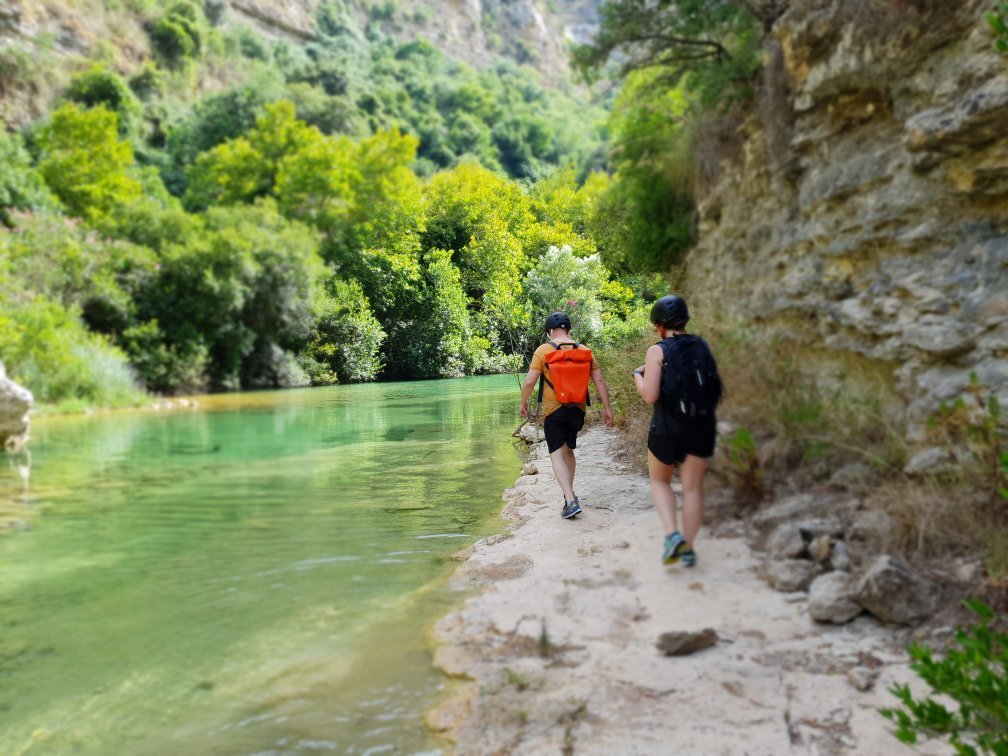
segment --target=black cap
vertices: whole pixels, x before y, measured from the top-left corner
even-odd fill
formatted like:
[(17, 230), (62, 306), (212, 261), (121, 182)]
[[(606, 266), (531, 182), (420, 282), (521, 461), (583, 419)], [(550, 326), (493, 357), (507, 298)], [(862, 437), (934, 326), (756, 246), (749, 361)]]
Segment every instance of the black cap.
[(652, 324), (666, 327), (672, 324), (686, 323), (689, 319), (689, 314), (686, 302), (680, 297), (671, 294), (660, 299), (652, 306), (650, 317)]
[(555, 312), (548, 316), (545, 322), (545, 329), (547, 332), (553, 329), (560, 328), (570, 331), (571, 327), (571, 322), (568, 316), (565, 312)]

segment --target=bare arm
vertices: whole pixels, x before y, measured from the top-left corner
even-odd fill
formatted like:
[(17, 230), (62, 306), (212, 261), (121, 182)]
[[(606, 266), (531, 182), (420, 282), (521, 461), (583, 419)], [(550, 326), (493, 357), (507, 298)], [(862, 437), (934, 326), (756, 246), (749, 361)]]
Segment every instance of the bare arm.
[(541, 375), (541, 371), (530, 368), (521, 386), (521, 396), (519, 412), (522, 417), (529, 417), (529, 410), (528, 403), (537, 381)]
[(645, 364), (634, 373), (633, 377), (638, 393), (646, 403), (653, 404), (657, 401), (660, 395), (663, 354), (660, 345), (653, 345), (648, 349), (645, 359)]
[(610, 403), (609, 388), (607, 383), (600, 368), (597, 368), (591, 371), (591, 378), (595, 385), (598, 395), (602, 402), (604, 408), (603, 417), (606, 425), (612, 425), (612, 411)]

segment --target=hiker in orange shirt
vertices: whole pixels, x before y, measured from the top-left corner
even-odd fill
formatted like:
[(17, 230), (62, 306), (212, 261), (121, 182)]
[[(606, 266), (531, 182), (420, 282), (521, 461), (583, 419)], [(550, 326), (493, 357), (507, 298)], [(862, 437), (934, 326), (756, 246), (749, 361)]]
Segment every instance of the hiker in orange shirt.
[(564, 501), (561, 517), (571, 519), (582, 511), (573, 488), (576, 465), (574, 453), (578, 433), (583, 426), (588, 398), (588, 378), (593, 381), (604, 408), (603, 417), (606, 425), (613, 425), (608, 386), (591, 350), (570, 338), (571, 323), (566, 313), (556, 311), (546, 319), (545, 326), (548, 341), (536, 349), (521, 389), (520, 415), (529, 419), (529, 401), (536, 382), (541, 380), (540, 393), (544, 415), (544, 433), (555, 478), (563, 493)]

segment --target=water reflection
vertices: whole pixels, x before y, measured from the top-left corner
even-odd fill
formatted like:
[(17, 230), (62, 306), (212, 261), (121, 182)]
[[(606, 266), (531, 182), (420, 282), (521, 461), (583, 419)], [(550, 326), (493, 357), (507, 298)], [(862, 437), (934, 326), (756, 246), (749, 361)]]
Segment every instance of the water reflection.
[(442, 681), (431, 671), (423, 639), (425, 627), (455, 599), (443, 588), (452, 552), (495, 527), (500, 493), (513, 480), (520, 462), (509, 436), (513, 423), (513, 379), (485, 379), (362, 386), (210, 398), (199, 412), (118, 414), (85, 418), (53, 418), (37, 424), (24, 479), (12, 460), (6, 486), (24, 498), (30, 470), (33, 527), (0, 537), (0, 752), (61, 753), (295, 752), (312, 743), (346, 753), (386, 747), (402, 752), (432, 747), (418, 717)]

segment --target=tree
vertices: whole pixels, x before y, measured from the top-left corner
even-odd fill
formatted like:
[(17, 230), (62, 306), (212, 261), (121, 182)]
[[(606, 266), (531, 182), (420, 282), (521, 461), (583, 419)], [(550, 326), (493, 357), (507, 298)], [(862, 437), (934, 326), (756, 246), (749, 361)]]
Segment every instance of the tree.
[(81, 104), (85, 108), (91, 108), (101, 105), (111, 112), (116, 114), (121, 135), (126, 136), (135, 132), (140, 124), (143, 112), (142, 105), (121, 76), (99, 64), (95, 64), (88, 70), (76, 76), (71, 82), (66, 94), (68, 100)]
[(91, 221), (98, 221), (119, 205), (135, 200), (142, 194), (141, 184), (129, 174), (133, 164), (133, 149), (129, 142), (118, 139), (117, 116), (102, 106), (83, 111), (75, 104), (69, 103), (54, 111), (49, 122), (42, 128), (39, 139), (41, 151), (37, 168), (51, 190), (71, 213)]
[(634, 70), (654, 68), (662, 74), (654, 82), (672, 88), (686, 76), (691, 87), (698, 91), (705, 106), (732, 101), (749, 95), (752, 80), (759, 69), (759, 37), (762, 23), (764, 28), (784, 10), (787, 2), (731, 0), (610, 0), (602, 5), (600, 30), (591, 43), (575, 49), (573, 57), (576, 66), (589, 76), (598, 72), (614, 57), (619, 58), (619, 74), (624, 77)]
[(211, 388), (232, 389), (253, 386), (297, 385), (308, 381), (296, 366), (295, 356), (309, 340), (318, 285), (327, 273), (318, 255), (318, 237), (302, 224), (283, 218), (272, 201), (266, 200), (255, 205), (212, 209), (206, 214), (203, 232), (184, 246), (169, 246), (162, 255), (161, 270), (142, 298), (138, 313), (140, 322), (155, 322), (166, 346), (177, 354), (206, 354), (206, 380)]
[(370, 305), (359, 282), (333, 278), (326, 285), (326, 293), (317, 300), (313, 314), (314, 322), (309, 342), (302, 354), (301, 363), (314, 384), (330, 384), (374, 380), (383, 366), (379, 351), (386, 334), (370, 309)]
[(610, 124), (614, 146), (612, 159), (617, 169), (612, 183), (599, 195), (591, 226), (592, 236), (598, 240), (604, 262), (614, 271), (640, 273), (666, 270), (691, 245), (694, 206), (692, 196), (693, 167), (692, 142), (687, 119), (689, 101), (681, 87), (667, 91), (653, 85), (661, 73), (654, 71), (638, 71), (629, 76), (613, 107)]

